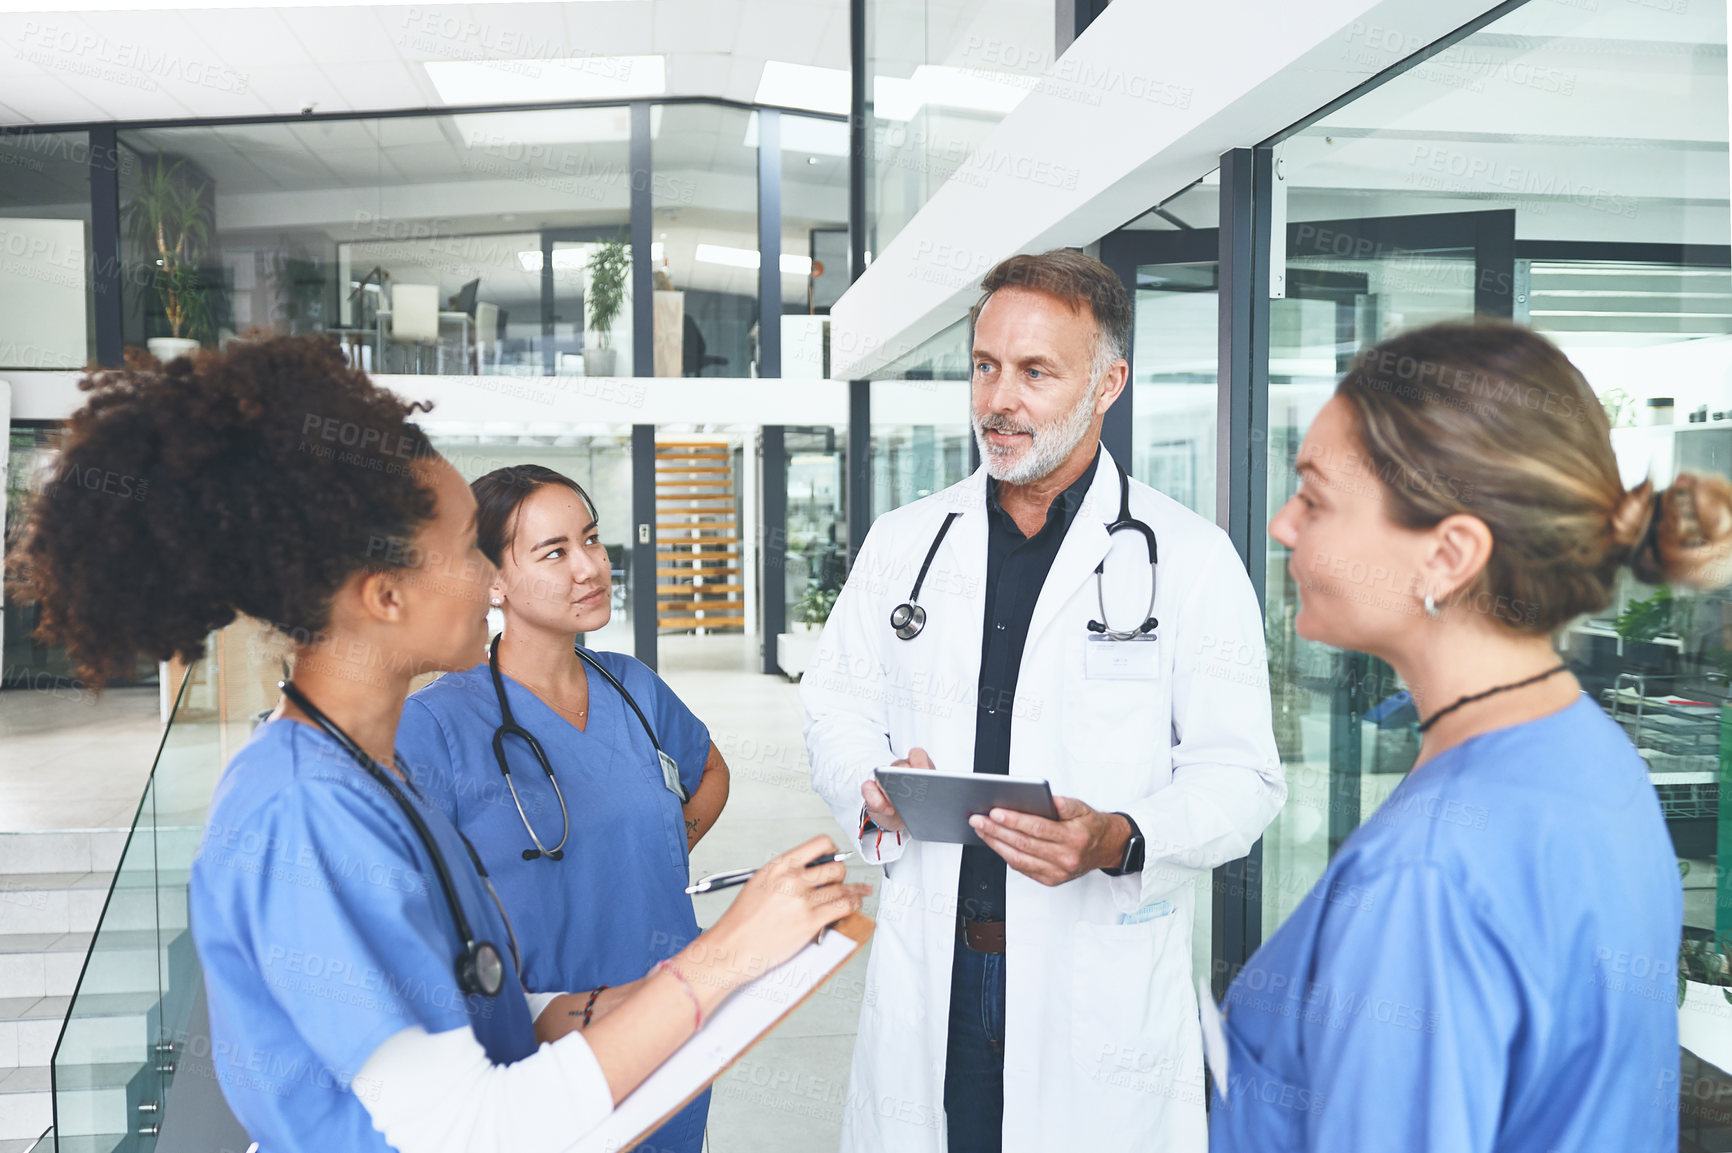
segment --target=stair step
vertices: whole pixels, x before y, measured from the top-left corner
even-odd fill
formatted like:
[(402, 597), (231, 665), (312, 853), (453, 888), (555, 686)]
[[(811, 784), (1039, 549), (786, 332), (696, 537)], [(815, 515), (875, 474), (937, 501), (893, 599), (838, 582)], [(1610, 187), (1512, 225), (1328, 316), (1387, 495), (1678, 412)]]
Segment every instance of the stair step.
[(718, 575), (716, 576), (737, 575), (742, 571), (737, 565), (719, 565), (714, 567), (708, 567), (697, 569), (673, 567), (657, 567), (657, 577), (684, 577)]
[(656, 475), (659, 479), (673, 473), (697, 473), (701, 474), (732, 473), (732, 465), (717, 465), (713, 464), (689, 465), (662, 458), (657, 461)]
[(19, 1141), (25, 1149), (53, 1123), (53, 1108), (50, 1072), (46, 1065), (33, 1065), (0, 1070), (0, 1143)]
[(92, 937), (92, 933), (50, 933), (0, 933), (0, 997), (49, 996), (68, 996), (74, 991)]
[(51, 1125), (40, 1137), (34, 1140), (0, 1142), (0, 1153), (57, 1153), (54, 1130)]
[(687, 598), (699, 593), (706, 594), (735, 593), (744, 592), (745, 585), (735, 582), (720, 582), (711, 584), (668, 586), (658, 586), (658, 600), (675, 600)]
[(736, 522), (732, 519), (695, 522), (691, 521), (659, 521), (655, 523), (658, 530), (722, 529), (731, 529), (736, 527)]
[(113, 878), (111, 873), (79, 872), (16, 872), (0, 874), (0, 930), (9, 933), (62, 933), (93, 930), (102, 911)]
[(0, 874), (11, 874), (112, 872), (117, 866), (128, 835), (126, 828), (68, 831), (0, 833)]
[(659, 473), (655, 484), (658, 492), (669, 489), (682, 488), (731, 488), (733, 484), (732, 478), (718, 478), (714, 479), (702, 478), (695, 479), (667, 478)]
[(108, 1133), (87, 1135), (57, 1134), (53, 1143), (36, 1153), (114, 1153), (123, 1148), (131, 1148), (132, 1137), (124, 1133)]
[(70, 999), (65, 996), (53, 997), (25, 997), (0, 999), (0, 1076), (17, 1067), (49, 1064)]
[(671, 620), (684, 620), (701, 612), (708, 618), (713, 613), (721, 613), (728, 616), (739, 616), (745, 612), (746, 601), (697, 601), (675, 606), (663, 606), (662, 611), (656, 615), (656, 622), (665, 624)]
[(661, 618), (658, 622), (658, 628), (675, 631), (703, 627), (707, 628), (744, 627), (746, 619), (742, 616), (719, 617)]
[(721, 551), (702, 551), (685, 553), (668, 551), (664, 552), (658, 551), (657, 563), (718, 560), (739, 560), (739, 554), (735, 552)]

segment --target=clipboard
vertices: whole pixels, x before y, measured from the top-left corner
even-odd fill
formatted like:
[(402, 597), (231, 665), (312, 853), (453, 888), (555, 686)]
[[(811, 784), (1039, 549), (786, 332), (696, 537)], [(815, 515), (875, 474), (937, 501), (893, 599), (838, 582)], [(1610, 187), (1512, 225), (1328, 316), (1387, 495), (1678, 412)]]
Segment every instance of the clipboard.
[(569, 1147), (567, 1153), (625, 1153), (659, 1128), (704, 1091), (856, 955), (875, 927), (871, 918), (855, 912), (828, 929), (793, 958), (733, 992), (701, 1027), (597, 1126)]

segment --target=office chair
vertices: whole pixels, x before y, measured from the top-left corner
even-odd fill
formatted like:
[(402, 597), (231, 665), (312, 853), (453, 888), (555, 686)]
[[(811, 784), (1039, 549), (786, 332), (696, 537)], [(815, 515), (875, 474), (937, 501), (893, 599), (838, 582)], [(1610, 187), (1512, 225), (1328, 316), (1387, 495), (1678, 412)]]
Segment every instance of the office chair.
[(491, 353), (496, 356), (499, 313), (497, 306), (488, 302), (476, 302), (474, 316), (475, 336), (475, 373), (479, 375), (486, 364)]
[(393, 286), (391, 294), (392, 305), (388, 338), (394, 344), (414, 347), (416, 352), (415, 371), (421, 372), (421, 351), (430, 345), (437, 345), (439, 333), (438, 289), (436, 285), (411, 284), (400, 283)]

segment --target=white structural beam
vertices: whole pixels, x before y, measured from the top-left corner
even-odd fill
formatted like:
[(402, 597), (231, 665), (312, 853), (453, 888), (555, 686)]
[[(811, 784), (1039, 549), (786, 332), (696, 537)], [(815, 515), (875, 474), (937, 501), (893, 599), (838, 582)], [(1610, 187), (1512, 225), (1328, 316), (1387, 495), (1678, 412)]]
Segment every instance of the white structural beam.
[[(847, 383), (839, 380), (684, 378), (590, 378), (574, 376), (374, 375), (373, 381), (407, 399), (432, 402), (434, 409), (417, 420), (436, 430), (526, 435), (556, 434), (576, 426), (624, 428), (634, 424), (752, 428), (766, 424), (846, 426), (848, 415)], [(83, 374), (71, 371), (17, 371), (0, 378), (0, 390), (11, 384), (11, 420), (66, 420), (89, 398), (76, 387)], [(904, 424), (966, 424), (968, 417), (966, 386), (948, 382), (916, 381), (897, 384), (884, 397), (885, 411)]]
[(1494, 7), (1485, 0), (1215, 0), (1209, 4), (1160, 0), (1122, 0), (1109, 6), (886, 248), (834, 307), (832, 352), (836, 376), (863, 380), (965, 315), (984, 271), (1008, 255), (1091, 243), (1216, 168), (1221, 152), (1256, 144)]

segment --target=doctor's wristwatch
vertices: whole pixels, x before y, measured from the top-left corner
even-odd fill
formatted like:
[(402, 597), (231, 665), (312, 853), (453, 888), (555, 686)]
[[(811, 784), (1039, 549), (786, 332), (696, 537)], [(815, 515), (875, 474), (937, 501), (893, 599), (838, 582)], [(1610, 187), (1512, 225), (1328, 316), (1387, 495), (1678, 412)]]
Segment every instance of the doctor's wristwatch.
[(1100, 871), (1109, 876), (1123, 876), (1138, 873), (1144, 868), (1145, 844), (1143, 836), (1135, 821), (1127, 813), (1118, 812), (1114, 814), (1124, 818), (1131, 829), (1130, 836), (1126, 840), (1122, 856), (1116, 867), (1103, 867)]

